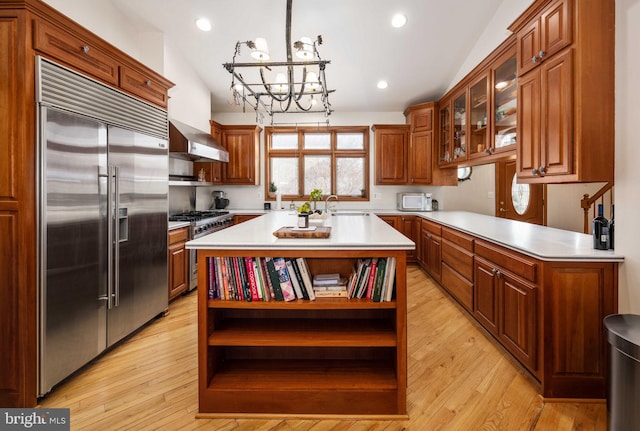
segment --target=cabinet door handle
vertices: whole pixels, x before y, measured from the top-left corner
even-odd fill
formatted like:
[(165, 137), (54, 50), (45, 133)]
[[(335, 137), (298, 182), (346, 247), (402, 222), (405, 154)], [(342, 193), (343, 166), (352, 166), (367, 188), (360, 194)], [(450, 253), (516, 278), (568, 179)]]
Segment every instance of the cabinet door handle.
[(531, 60), (533, 63), (537, 63), (538, 62), (538, 58), (535, 56), (533, 56)]
[(495, 275), (493, 276), (497, 275), (498, 271), (496, 268), (493, 268), (491, 272), (492, 272), (492, 275)]
[(538, 170), (540, 175), (543, 176), (545, 174), (546, 170), (547, 169), (543, 166), (540, 166)]
[(542, 50), (540, 50), (538, 54), (538, 55), (540, 59), (544, 58), (544, 57), (546, 53)]
[(432, 234), (428, 233), (430, 234), (427, 234), (427, 238), (431, 239), (432, 238)]
[(538, 175), (538, 169), (535, 169), (535, 167), (532, 171), (532, 175)]
[(502, 273), (498, 270), (496, 272), (496, 277), (500, 278), (502, 277)]
[(145, 81), (145, 85), (148, 87), (152, 86), (151, 85), (151, 81), (150, 80), (146, 80), (148, 81)]
[(90, 47), (87, 45), (85, 45), (81, 47), (82, 52), (86, 54), (90, 51)]

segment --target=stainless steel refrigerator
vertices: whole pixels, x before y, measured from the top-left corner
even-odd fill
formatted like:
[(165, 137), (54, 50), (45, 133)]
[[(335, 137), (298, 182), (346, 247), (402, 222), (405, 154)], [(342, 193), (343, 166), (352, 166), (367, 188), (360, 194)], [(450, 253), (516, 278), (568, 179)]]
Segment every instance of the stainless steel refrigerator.
[(44, 395), (54, 386), (110, 347), (167, 309), (167, 248), (168, 156), (166, 112), (42, 59), (38, 59), (37, 80), (38, 94), (40, 169), (40, 230), (39, 234), (40, 284), (39, 395)]

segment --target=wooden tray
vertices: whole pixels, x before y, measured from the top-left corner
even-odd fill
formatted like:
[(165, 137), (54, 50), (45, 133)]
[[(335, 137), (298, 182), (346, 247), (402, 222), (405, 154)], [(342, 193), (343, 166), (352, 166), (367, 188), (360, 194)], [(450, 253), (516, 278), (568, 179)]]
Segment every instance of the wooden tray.
[(279, 229), (272, 234), (279, 238), (329, 238), (331, 231), (331, 226), (319, 226), (314, 230), (299, 230), (291, 226), (287, 226)]

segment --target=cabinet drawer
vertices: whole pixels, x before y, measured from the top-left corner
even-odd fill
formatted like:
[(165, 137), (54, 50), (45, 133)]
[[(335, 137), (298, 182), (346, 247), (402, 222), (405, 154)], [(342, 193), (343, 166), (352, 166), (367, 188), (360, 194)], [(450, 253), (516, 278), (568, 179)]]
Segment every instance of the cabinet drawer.
[(139, 72), (121, 65), (119, 78), (120, 82), (120, 87), (124, 90), (136, 96), (163, 107), (167, 107), (168, 97), (166, 88), (158, 82)]
[(506, 249), (481, 241), (476, 241), (475, 248), (475, 253), (489, 260), (495, 264), (516, 274), (532, 282), (537, 282), (537, 271), (538, 265), (536, 261), (530, 260), (521, 255)]
[(59, 29), (43, 21), (34, 21), (34, 37), (33, 41), (34, 49), (46, 54), (51, 57), (59, 60), (75, 68), (79, 71), (93, 76), (103, 81), (114, 85), (118, 85), (118, 65), (115, 59), (98, 49), (87, 41)]
[(441, 268), (441, 282), (443, 286), (452, 295), (464, 306), (471, 312), (473, 309), (473, 284), (456, 272), (450, 266), (443, 262)]
[(439, 224), (423, 219), (422, 218), (421, 223), (422, 229), (435, 235), (440, 236), (442, 235), (442, 228)]
[(442, 261), (448, 265), (454, 270), (463, 276), (469, 281), (473, 281), (473, 267), (474, 255), (447, 240), (443, 239), (442, 242)]
[(188, 237), (188, 229), (186, 228), (177, 228), (179, 229), (175, 229), (169, 230), (169, 235), (168, 237), (169, 245), (171, 245), (181, 241), (187, 241)]
[(449, 228), (443, 226), (442, 231), (442, 238), (447, 240), (457, 245), (462, 248), (471, 252), (473, 251), (473, 246), (474, 238), (471, 236)]

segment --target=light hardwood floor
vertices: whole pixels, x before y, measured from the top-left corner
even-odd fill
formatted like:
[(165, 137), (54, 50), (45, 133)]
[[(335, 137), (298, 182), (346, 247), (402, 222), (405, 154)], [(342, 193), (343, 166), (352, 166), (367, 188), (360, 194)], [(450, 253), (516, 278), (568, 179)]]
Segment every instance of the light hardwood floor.
[(91, 430), (168, 430), (355, 431), (500, 430), (562, 431), (567, 430), (607, 430), (605, 403), (545, 403), (522, 370), (475, 325), (455, 302), (415, 265), (408, 268), (408, 420), (390, 421), (318, 419), (195, 419), (198, 408), (197, 387), (197, 320), (195, 292), (171, 303), (168, 316), (157, 320), (105, 355), (41, 400), (41, 407), (69, 407), (71, 412), (71, 427), (72, 431)]

